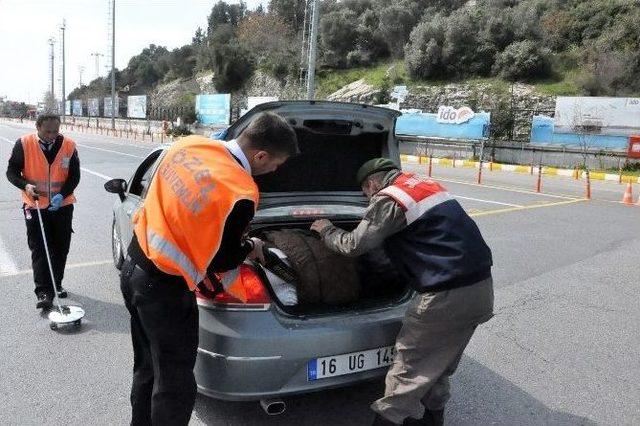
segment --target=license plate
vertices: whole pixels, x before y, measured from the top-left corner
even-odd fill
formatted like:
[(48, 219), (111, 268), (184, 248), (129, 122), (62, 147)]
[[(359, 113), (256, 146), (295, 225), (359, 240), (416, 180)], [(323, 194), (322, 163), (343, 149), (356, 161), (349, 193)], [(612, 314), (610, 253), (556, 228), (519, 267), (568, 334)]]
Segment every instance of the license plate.
[(369, 350), (313, 359), (308, 362), (308, 380), (312, 381), (325, 378), (351, 374), (387, 366), (393, 363), (395, 352), (395, 346), (388, 346)]

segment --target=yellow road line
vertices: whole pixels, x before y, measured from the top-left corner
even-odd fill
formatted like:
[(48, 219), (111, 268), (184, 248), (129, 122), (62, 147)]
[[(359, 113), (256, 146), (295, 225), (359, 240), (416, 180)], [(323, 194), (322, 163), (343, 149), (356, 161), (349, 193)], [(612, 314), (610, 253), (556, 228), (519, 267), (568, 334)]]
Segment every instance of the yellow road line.
[(577, 203), (587, 201), (586, 199), (573, 199), (575, 200), (564, 201), (539, 205), (532, 205), (520, 207), (506, 208), (502, 209), (492, 210), (475, 213), (470, 214), (471, 217), (477, 217), (518, 211), (535, 209), (565, 205)]
[[(97, 266), (111, 264), (114, 262), (111, 260), (106, 260), (104, 261), (98, 261), (79, 263), (66, 265), (65, 270), (81, 268), (92, 266)], [(33, 273), (33, 269), (26, 269), (24, 270), (20, 270), (13, 272), (0, 274), (0, 278), (5, 277), (17, 276), (22, 275), (28, 275)]]
[(538, 193), (534, 191), (524, 190), (513, 187), (490, 185), (484, 184), (480, 184), (469, 182), (461, 181), (434, 176), (433, 179), (436, 181), (441, 181), (459, 184), (479, 187), (484, 188), (497, 189), (514, 192), (526, 194), (536, 195), (546, 197), (558, 198), (572, 200), (579, 199), (579, 197), (567, 195), (554, 194), (550, 193)]

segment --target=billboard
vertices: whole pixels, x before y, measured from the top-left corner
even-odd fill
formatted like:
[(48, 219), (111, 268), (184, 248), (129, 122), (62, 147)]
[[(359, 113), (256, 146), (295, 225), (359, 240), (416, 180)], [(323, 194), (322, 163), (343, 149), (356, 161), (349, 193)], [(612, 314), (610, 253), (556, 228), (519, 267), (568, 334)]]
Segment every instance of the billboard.
[(458, 114), (459, 110), (442, 110), (442, 106), (437, 113), (405, 113), (397, 118), (395, 131), (396, 135), (419, 136), (443, 139), (464, 140), (478, 140), (487, 139), (489, 135), (490, 121), (490, 113), (481, 112), (475, 113), (466, 111), (462, 114)]
[(219, 125), (227, 126), (230, 122), (231, 110), (231, 94), (213, 94), (215, 95), (206, 94), (196, 95), (196, 113), (198, 121), (202, 124)]
[(91, 117), (98, 117), (99, 115), (99, 98), (92, 98), (88, 100), (88, 115)]
[(533, 116), (530, 143), (533, 145), (542, 145), (561, 146), (577, 148), (584, 148), (591, 149), (596, 148), (612, 150), (623, 150), (627, 148), (629, 137), (622, 135), (600, 134), (581, 134), (573, 132), (558, 132), (555, 128), (553, 118), (544, 116)]
[(590, 97), (557, 97), (554, 120), (555, 133), (575, 133), (576, 131), (589, 133), (628, 136), (640, 133), (640, 98)]
[(147, 114), (147, 95), (141, 95), (139, 96), (128, 96), (127, 101), (127, 116), (131, 118), (146, 118)]
[[(112, 112), (111, 97), (105, 97), (104, 100), (104, 116), (106, 117), (110, 117), (112, 116)], [(115, 117), (119, 117), (119, 98), (115, 97)]]
[(74, 116), (82, 116), (83, 114), (82, 105), (82, 101), (80, 100), (73, 100), (72, 103), (72, 112)]
[(72, 101), (68, 100), (66, 101), (65, 102), (65, 115), (70, 116), (71, 114), (71, 102)]
[(276, 97), (262, 96), (249, 96), (248, 99), (247, 104), (247, 108), (241, 110), (241, 115), (245, 115), (248, 111), (261, 104), (280, 100)]

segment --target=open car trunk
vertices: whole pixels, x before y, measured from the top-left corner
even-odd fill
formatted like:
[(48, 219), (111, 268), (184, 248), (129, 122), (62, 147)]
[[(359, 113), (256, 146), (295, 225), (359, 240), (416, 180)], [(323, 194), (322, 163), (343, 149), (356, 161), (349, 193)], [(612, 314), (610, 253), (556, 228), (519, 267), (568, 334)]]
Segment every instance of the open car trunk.
[[(381, 247), (355, 258), (347, 258), (337, 254), (335, 269), (330, 269), (334, 266), (326, 258), (315, 261), (312, 254), (304, 252), (307, 248), (301, 248), (302, 253), (296, 253), (297, 257), (309, 255), (310, 259), (304, 266), (312, 270), (306, 272), (318, 277), (319, 284), (324, 285), (325, 291), (333, 291), (334, 295), (328, 294), (305, 301), (303, 295), (303, 285), (299, 271), (297, 282), (287, 282), (265, 267), (261, 267), (262, 280), (268, 285), (272, 297), (285, 312), (294, 315), (308, 315), (347, 312), (380, 308), (403, 303), (411, 294), (412, 290), (400, 277), (399, 273), (391, 263)], [(312, 221), (295, 222), (262, 226), (251, 231), (251, 235), (270, 240), (269, 236), (284, 230), (289, 231), (296, 230), (305, 235)], [(344, 221), (335, 223), (343, 229), (351, 230), (357, 225), (357, 221)], [(343, 271), (352, 271), (356, 276), (340, 275)], [(286, 258), (287, 263), (295, 270), (297, 265)], [(346, 291), (340, 289), (341, 284), (351, 289)], [(357, 285), (357, 293), (354, 294), (353, 285)], [(345, 261), (353, 264), (344, 268)], [(269, 246), (274, 247), (274, 243), (268, 242)]]
[[(251, 235), (268, 239), (267, 233), (285, 230), (308, 230), (314, 219), (326, 218), (348, 230), (355, 228), (368, 203), (355, 177), (360, 166), (372, 158), (387, 157), (399, 163), (398, 142), (394, 134), (395, 122), (400, 113), (388, 109), (355, 104), (318, 101), (278, 101), (257, 106), (231, 126), (225, 136), (227, 140), (237, 138), (255, 115), (266, 111), (275, 112), (285, 119), (296, 131), (300, 153), (290, 158), (273, 173), (254, 177), (260, 191), (259, 209), (255, 218)], [(305, 276), (311, 270), (314, 283), (286, 282), (263, 267), (261, 272), (274, 300), (289, 314), (307, 315), (375, 309), (404, 302), (413, 293), (403, 281), (381, 248), (354, 259), (331, 258), (329, 251), (321, 242), (309, 240), (299, 245), (287, 244), (292, 258)], [(321, 285), (321, 290), (314, 289), (313, 285)]]

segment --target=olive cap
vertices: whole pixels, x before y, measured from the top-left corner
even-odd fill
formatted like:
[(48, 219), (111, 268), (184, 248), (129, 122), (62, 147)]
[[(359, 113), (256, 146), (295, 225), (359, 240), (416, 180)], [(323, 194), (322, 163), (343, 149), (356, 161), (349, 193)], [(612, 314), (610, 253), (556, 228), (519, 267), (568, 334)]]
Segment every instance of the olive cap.
[(383, 171), (389, 171), (399, 169), (399, 167), (391, 160), (387, 158), (375, 158), (370, 160), (369, 160), (362, 165), (358, 171), (356, 177), (358, 184), (361, 185), (367, 177), (375, 173)]

